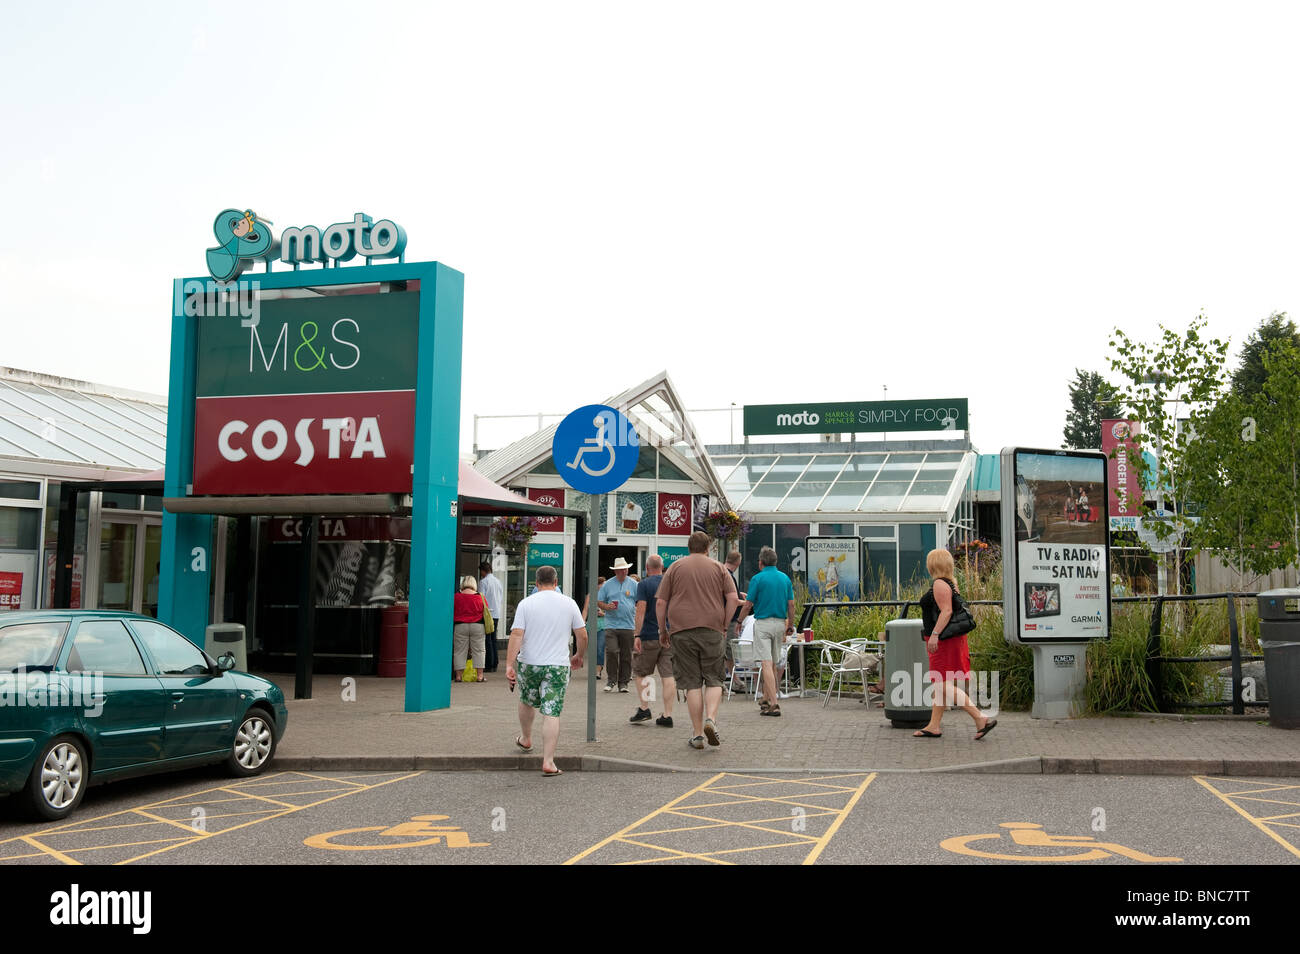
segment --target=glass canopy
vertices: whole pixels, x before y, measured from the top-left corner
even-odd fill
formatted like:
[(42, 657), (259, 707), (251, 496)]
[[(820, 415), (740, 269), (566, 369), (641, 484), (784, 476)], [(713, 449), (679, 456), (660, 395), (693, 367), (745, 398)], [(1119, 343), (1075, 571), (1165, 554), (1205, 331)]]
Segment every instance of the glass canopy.
[(969, 470), (961, 465), (968, 452), (960, 451), (802, 453), (739, 455), (711, 455), (731, 505), (756, 515), (782, 513), (946, 513), (960, 496), (960, 485)]

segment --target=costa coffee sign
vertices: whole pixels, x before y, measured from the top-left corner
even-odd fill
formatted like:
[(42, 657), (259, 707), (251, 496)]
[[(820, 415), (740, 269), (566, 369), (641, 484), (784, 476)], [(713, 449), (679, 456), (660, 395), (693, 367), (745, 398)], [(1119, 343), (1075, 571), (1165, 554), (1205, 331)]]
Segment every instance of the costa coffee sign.
[(412, 488), (418, 312), (418, 293), (392, 292), (265, 300), (252, 320), (219, 316), (200, 317), (194, 431), (193, 492), (197, 495), (408, 493)]
[(658, 533), (662, 535), (688, 535), (691, 531), (691, 494), (675, 494), (659, 493), (658, 498)]
[[(565, 506), (563, 489), (529, 488), (527, 494), (529, 499), (538, 504), (560, 508)], [(536, 527), (539, 532), (563, 532), (563, 517), (538, 517)]]
[(202, 398), (196, 401), (194, 494), (268, 494), (407, 493), (412, 487), (411, 469), (414, 459), (414, 392), (360, 392), (351, 394), (284, 395), (277, 397)]

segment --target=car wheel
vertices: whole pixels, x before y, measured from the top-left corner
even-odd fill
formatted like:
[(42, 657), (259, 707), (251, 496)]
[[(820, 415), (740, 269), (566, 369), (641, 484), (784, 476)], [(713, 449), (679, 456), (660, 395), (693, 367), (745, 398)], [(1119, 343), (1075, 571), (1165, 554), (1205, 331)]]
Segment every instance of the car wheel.
[(276, 744), (273, 719), (263, 710), (254, 708), (246, 714), (236, 731), (227, 762), (228, 772), (237, 777), (249, 777), (259, 774), (268, 767), (273, 756)]
[(25, 791), (28, 807), (37, 818), (50, 821), (64, 819), (79, 805), (89, 780), (89, 765), (83, 743), (72, 736), (62, 736), (49, 741), (34, 765)]

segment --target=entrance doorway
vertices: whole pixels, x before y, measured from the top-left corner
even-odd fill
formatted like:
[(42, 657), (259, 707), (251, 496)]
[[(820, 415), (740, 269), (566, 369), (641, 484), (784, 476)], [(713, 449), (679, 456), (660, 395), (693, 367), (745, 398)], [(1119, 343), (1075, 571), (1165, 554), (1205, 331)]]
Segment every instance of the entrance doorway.
[(644, 577), (644, 563), (647, 553), (647, 547), (599, 544), (599, 561), (597, 569), (597, 576), (609, 578), (613, 576), (612, 566), (617, 558), (621, 557), (631, 565), (630, 574), (635, 574), (639, 579)]
[(101, 524), (96, 593), (98, 608), (127, 611), (157, 617), (158, 595), (160, 576), (161, 518), (153, 516), (121, 517), (104, 515)]

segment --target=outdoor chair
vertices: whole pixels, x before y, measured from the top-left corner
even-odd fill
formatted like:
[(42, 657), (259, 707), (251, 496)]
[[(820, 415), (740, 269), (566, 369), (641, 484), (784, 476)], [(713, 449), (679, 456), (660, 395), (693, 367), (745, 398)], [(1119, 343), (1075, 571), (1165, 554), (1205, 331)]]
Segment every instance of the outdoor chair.
[(869, 656), (875, 653), (883, 654), (883, 644), (861, 638), (855, 638), (841, 644), (828, 644), (822, 648), (822, 670), (832, 673), (823, 704), (826, 708), (833, 692), (839, 700), (846, 685), (860, 688), (865, 703), (869, 694), (867, 688), (870, 660)]
[(727, 687), (727, 699), (730, 699), (734, 687), (739, 679), (745, 693), (755, 694), (758, 688), (761, 675), (761, 665), (756, 659), (752, 641), (741, 642), (737, 639), (729, 640), (733, 654), (733, 669)]

